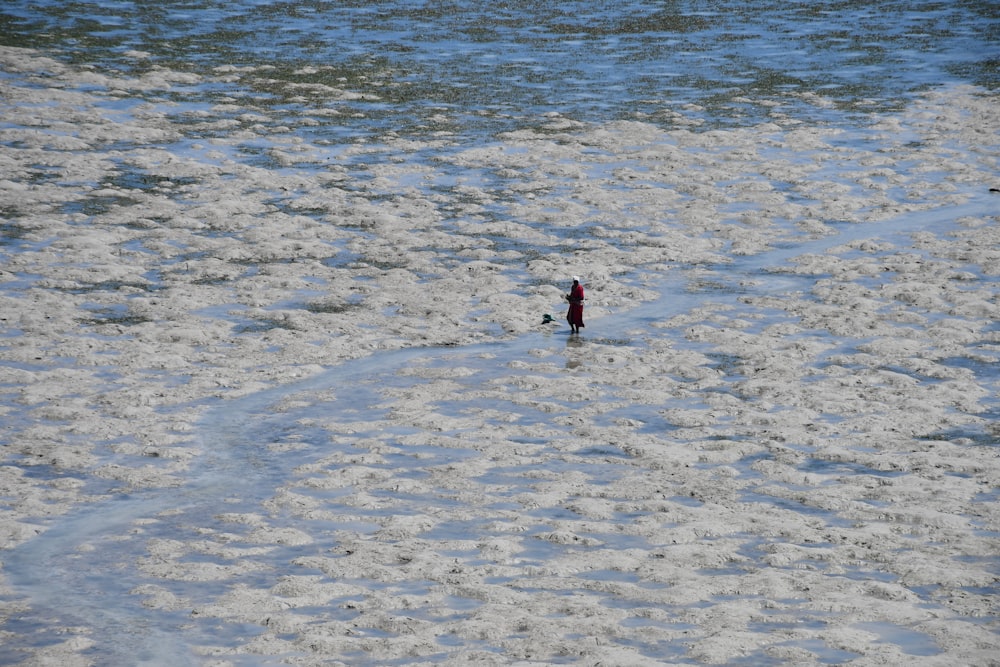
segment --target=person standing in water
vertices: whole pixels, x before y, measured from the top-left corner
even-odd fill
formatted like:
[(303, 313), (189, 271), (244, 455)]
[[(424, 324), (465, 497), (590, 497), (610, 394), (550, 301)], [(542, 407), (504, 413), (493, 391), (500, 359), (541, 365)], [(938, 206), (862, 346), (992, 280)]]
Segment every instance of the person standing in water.
[(583, 311), (584, 291), (578, 276), (573, 276), (573, 283), (570, 292), (566, 296), (569, 303), (569, 308), (567, 314), (567, 320), (570, 324), (572, 333), (579, 333), (580, 329), (584, 327), (583, 316)]

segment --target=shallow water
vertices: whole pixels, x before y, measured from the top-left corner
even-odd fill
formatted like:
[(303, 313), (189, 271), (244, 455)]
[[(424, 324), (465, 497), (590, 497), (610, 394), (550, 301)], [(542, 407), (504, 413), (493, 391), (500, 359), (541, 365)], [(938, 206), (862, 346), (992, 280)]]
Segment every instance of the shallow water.
[[(188, 2), (183, 5), (128, 1), (99, 4), (13, 1), (4, 6), (1, 44), (45, 49), (78, 62), (136, 77), (155, 67), (202, 74), (215, 68), (269, 67), (267, 75), (251, 81), (252, 87), (204, 84), (151, 100), (176, 104), (180, 115), (227, 97), (236, 102), (232, 117), (258, 106), (283, 113), (303, 137), (345, 143), (368, 134), (430, 137), (441, 130), (463, 142), (483, 143), (498, 131), (533, 125), (549, 111), (589, 123), (631, 117), (672, 124), (673, 112), (699, 105), (698, 121), (714, 126), (744, 126), (768, 119), (766, 100), (782, 105), (784, 112), (853, 124), (867, 114), (897, 109), (919, 91), (957, 80), (994, 89), (1000, 77), (995, 52), (998, 17), (995, 5), (974, 0), (956, 2), (798, 3), (779, 2), (655, 3), (443, 3)], [(353, 91), (344, 105), (350, 111), (310, 128), (300, 122), (317, 111), (317, 102), (337, 88)], [(823, 95), (825, 111), (802, 101), (808, 95)], [(124, 110), (145, 100), (118, 101)], [(289, 96), (289, 85), (297, 84), (300, 95)]]

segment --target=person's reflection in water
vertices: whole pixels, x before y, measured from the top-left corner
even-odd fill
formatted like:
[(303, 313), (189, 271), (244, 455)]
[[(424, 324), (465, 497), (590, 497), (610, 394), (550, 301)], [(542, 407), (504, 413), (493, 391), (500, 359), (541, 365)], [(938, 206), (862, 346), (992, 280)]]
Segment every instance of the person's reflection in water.
[(566, 342), (566, 351), (567, 349), (565, 368), (571, 370), (583, 367), (584, 363), (582, 353), (576, 351), (584, 348), (584, 340), (576, 336), (569, 336)]

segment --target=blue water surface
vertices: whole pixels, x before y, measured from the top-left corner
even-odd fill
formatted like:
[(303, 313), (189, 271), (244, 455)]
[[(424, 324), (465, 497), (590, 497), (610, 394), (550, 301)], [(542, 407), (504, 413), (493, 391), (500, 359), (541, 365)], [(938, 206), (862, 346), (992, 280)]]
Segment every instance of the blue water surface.
[[(816, 114), (821, 110), (802, 99), (817, 94), (830, 101), (821, 114), (850, 124), (867, 112), (897, 108), (918, 92), (939, 85), (966, 82), (994, 90), (1000, 80), (1000, 10), (995, 3), (972, 0), (949, 2), (899, 0), (806, 2), (720, 0), (715, 2), (445, 2), (195, 1), (179, 3), (144, 1), (98, 3), (13, 0), (0, 9), (0, 44), (44, 49), (68, 60), (136, 74), (154, 66), (201, 72), (218, 67), (272, 67), (273, 78), (344, 87), (363, 93), (353, 104), (366, 111), (366, 118), (349, 121), (354, 131), (430, 132), (436, 129), (430, 119), (443, 108), (457, 112), (462, 126), (447, 128), (474, 141), (553, 111), (584, 122), (639, 117), (670, 124), (669, 111), (695, 106), (709, 125), (741, 125), (757, 122), (772, 110), (761, 101), (781, 103), (792, 113)], [(303, 104), (274, 93), (269, 103), (293, 109)], [(249, 92), (207, 88), (196, 92), (208, 97)], [(274, 91), (252, 91), (257, 102)]]

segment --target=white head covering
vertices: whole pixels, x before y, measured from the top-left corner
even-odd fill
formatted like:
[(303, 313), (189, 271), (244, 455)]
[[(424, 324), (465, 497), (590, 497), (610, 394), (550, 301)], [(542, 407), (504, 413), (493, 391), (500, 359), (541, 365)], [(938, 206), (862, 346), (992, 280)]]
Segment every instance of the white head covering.
[(579, 276), (574, 275), (573, 277), (572, 275), (572, 280), (575, 282), (579, 282), (580, 280)]

